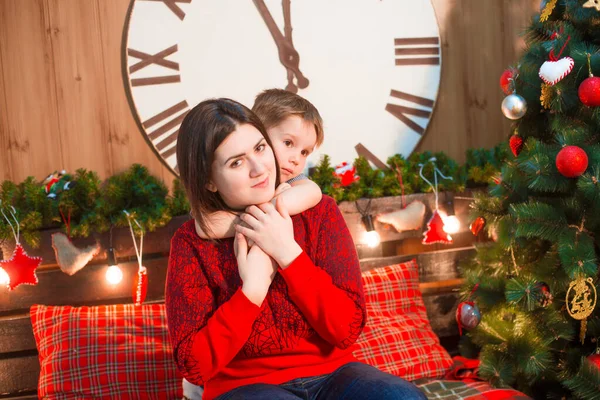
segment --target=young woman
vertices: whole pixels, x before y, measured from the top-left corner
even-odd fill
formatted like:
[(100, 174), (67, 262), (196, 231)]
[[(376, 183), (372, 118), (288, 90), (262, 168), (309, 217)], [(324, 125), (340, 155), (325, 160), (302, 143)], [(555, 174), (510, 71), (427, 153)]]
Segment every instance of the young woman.
[(247, 107), (228, 99), (203, 101), (190, 111), (181, 125), (177, 147), (177, 162), (196, 222), (204, 227), (206, 215), (225, 210), (240, 213), (241, 224), (237, 226), (235, 238), (219, 240), (201, 239), (197, 234), (193, 220), (182, 225), (172, 239), (166, 290), (166, 301), (169, 330), (177, 367), (191, 384), (204, 385), (204, 400), (265, 399), (426, 399), (413, 384), (356, 361), (352, 354), (352, 346), (361, 332), (366, 319), (359, 264), (353, 242), (334, 200), (326, 196), (314, 207), (291, 218), (279, 196), (275, 207), (270, 202), (279, 183), (278, 168), (268, 137), (260, 121)]

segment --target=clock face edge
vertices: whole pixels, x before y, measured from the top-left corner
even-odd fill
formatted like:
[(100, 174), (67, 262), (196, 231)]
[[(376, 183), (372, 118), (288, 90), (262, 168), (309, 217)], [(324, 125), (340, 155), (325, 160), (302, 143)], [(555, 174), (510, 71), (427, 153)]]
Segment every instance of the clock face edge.
[(122, 76), (124, 80), (125, 90), (127, 100), (133, 115), (133, 117), (140, 133), (154, 154), (167, 169), (170, 172), (177, 178), (179, 178), (179, 174), (160, 153), (149, 137), (148, 134), (143, 126), (143, 122), (135, 101), (131, 84), (131, 77), (128, 64), (128, 55), (127, 51), (129, 42), (130, 23), (137, 0), (131, 0), (125, 17), (123, 32), (121, 52)]
[[(140, 0), (131, 0), (130, 7), (127, 14), (124, 29), (124, 36), (123, 57), (124, 77), (127, 81), (126, 86), (127, 98), (139, 129), (144, 136), (144, 140), (151, 146), (152, 150), (160, 159), (163, 164), (177, 177), (179, 172), (175, 170), (176, 162), (173, 162), (173, 153), (169, 156), (163, 157), (160, 151), (153, 142), (150, 136), (150, 129), (144, 127), (144, 121), (148, 121), (148, 115), (144, 116), (147, 112), (147, 106), (145, 110), (144, 104), (138, 104), (140, 95), (135, 93), (131, 81), (132, 77), (130, 73), (127, 64), (131, 62), (126, 51), (129, 44), (132, 15), (134, 15), (134, 11), (136, 3), (141, 4)], [(442, 41), (439, 26), (433, 5), (430, 0), (427, 1), (432, 11), (433, 17), (433, 21), (435, 25), (435, 34), (433, 32), (428, 36), (434, 36), (438, 38), (439, 42), (439, 60), (438, 71), (433, 72), (431, 76), (435, 76), (435, 92), (428, 95), (426, 97), (432, 96), (432, 105), (430, 109), (430, 113), (425, 122), (422, 133), (414, 137), (414, 142), (409, 143), (404, 150), (399, 146), (394, 146), (395, 153), (404, 153), (409, 155), (414, 152), (430, 129), (430, 124), (436, 109), (439, 95), (442, 75)], [(384, 132), (386, 140), (396, 140), (399, 135), (406, 135), (407, 130), (403, 130), (404, 133)], [(354, 140), (367, 144), (367, 149), (369, 146), (367, 142), (372, 141), (373, 134), (367, 135), (363, 136), (356, 136)], [(328, 139), (333, 143), (340, 138), (339, 134), (333, 134)], [(354, 146), (354, 143), (350, 144), (346, 144), (347, 148)], [(154, 54), (156, 51), (148, 51), (148, 54)], [(320, 161), (313, 158), (311, 162), (316, 162)], [(353, 152), (355, 159), (357, 155), (356, 152)], [(190, 100), (186, 95), (182, 97)], [(162, 2), (156, 2), (158, 5)], [(335, 163), (340, 160), (334, 160)]]

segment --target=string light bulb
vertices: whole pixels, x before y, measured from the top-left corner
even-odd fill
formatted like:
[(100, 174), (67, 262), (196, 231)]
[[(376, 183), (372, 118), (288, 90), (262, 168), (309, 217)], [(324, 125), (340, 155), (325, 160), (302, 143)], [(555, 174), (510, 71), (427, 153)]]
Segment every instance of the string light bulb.
[(113, 246), (112, 233), (113, 226), (112, 224), (109, 233), (109, 247), (107, 253), (107, 261), (108, 267), (105, 276), (106, 279), (109, 284), (116, 285), (122, 281), (123, 277), (123, 273), (118, 264)]
[(454, 203), (454, 197), (453, 193), (445, 192), (446, 202), (445, 206), (446, 216), (443, 220), (444, 224), (443, 228), (444, 232), (450, 234), (454, 234), (459, 232), (461, 226), (460, 221), (455, 214)]
[(7, 273), (4, 269), (0, 268), (0, 284), (1, 286), (5, 286), (9, 285), (10, 281), (10, 278)]
[(367, 245), (368, 247), (373, 248), (379, 245), (381, 240), (379, 235), (374, 226), (373, 221), (372, 215), (369, 214), (362, 217), (362, 221), (365, 227), (366, 231), (364, 235), (363, 240)]

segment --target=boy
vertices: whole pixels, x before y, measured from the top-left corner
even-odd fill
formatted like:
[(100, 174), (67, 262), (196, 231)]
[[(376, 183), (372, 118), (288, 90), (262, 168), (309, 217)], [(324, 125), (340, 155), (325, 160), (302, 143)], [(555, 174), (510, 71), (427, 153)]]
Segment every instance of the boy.
[[(273, 145), (273, 149), (279, 165), (282, 183), (276, 189), (273, 204), (278, 196), (282, 197), (290, 215), (298, 214), (318, 204), (322, 197), (321, 191), (318, 185), (306, 177), (303, 173), (307, 158), (316, 148), (322, 144), (324, 138), (322, 120), (316, 108), (307, 100), (297, 95), (282, 89), (268, 89), (259, 94), (256, 98), (252, 109), (261, 120)], [(211, 215), (209, 219), (210, 237), (215, 238), (233, 237), (235, 233), (234, 224), (237, 218), (234, 214), (223, 212), (218, 212)], [(209, 237), (196, 223), (196, 231), (200, 237), (205, 238)]]

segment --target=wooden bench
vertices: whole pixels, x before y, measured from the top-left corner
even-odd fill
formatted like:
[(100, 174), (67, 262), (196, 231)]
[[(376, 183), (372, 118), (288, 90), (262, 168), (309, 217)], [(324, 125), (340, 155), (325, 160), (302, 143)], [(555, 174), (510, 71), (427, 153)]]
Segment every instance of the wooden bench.
[[(109, 242), (108, 234), (95, 235), (89, 238), (73, 240), (78, 248), (99, 241), (103, 249), (91, 263), (72, 277), (59, 270), (51, 244), (51, 231), (43, 231), (40, 249), (32, 249), (24, 244), (27, 253), (32, 256), (42, 256), (43, 262), (36, 272), (40, 283), (34, 286), (22, 285), (12, 291), (0, 288), (0, 398), (25, 399), (35, 399), (40, 369), (29, 314), (29, 307), (34, 304), (79, 306), (90, 305), (132, 303), (132, 283), (137, 271), (137, 264), (129, 229), (113, 229), (113, 245), (124, 277), (120, 285), (112, 286), (105, 282), (106, 252)], [(431, 324), (445, 346), (451, 350), (456, 347), (457, 331), (454, 314), (458, 299), (457, 290), (461, 283), (457, 266), (461, 260), (471, 255), (475, 251), (471, 245), (442, 249), (438, 246), (429, 246), (426, 252), (388, 256), (380, 254), (373, 258), (373, 250), (366, 249), (361, 244), (357, 244), (363, 270), (400, 262), (416, 258), (420, 268), (421, 287)], [(149, 283), (146, 303), (163, 302), (170, 240), (177, 228), (190, 217), (184, 216), (175, 218), (165, 227), (144, 237), (144, 264), (148, 270)], [(398, 233), (382, 230), (383, 249), (418, 248), (420, 233)], [(358, 225), (350, 203), (340, 205), (353, 236), (357, 242), (363, 225)], [(373, 200), (372, 211), (376, 211), (390, 205), (394, 198)], [(5, 259), (12, 254), (14, 242), (3, 242), (2, 249)], [(410, 247), (406, 247), (406, 240), (416, 242)]]

